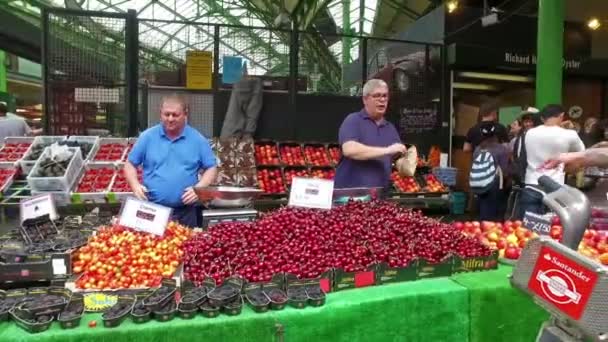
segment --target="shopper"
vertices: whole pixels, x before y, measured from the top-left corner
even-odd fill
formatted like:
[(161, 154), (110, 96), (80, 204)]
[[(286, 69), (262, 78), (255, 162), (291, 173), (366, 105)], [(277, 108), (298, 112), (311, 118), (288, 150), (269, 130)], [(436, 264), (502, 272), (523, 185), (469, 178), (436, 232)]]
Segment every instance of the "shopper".
[[(173, 218), (183, 224), (190, 227), (197, 227), (198, 214), (196, 205), (198, 198), (194, 191), (192, 186), (209, 186), (217, 177), (216, 160), (210, 145), (206, 138), (193, 128), (187, 124), (187, 107), (184, 99), (176, 95), (172, 95), (162, 99), (160, 111), (160, 119), (161, 123), (148, 129), (141, 134), (131, 152), (125, 165), (124, 174), (135, 196), (140, 199), (150, 201), (173, 208)], [(143, 185), (138, 181), (136, 167), (143, 166)]]
[(482, 140), (474, 152), (472, 167), (469, 180), (471, 191), (476, 192), (479, 214), (479, 220), (484, 221), (503, 221), (505, 212), (507, 195), (510, 187), (509, 170), (509, 159), (510, 151), (505, 145), (499, 142), (499, 138), (496, 134), (498, 130), (498, 124), (493, 122), (486, 122), (479, 126), (482, 136)]
[(560, 184), (564, 184), (565, 178), (565, 173), (563, 167), (559, 167), (552, 169), (541, 168), (548, 159), (567, 152), (575, 152), (584, 150), (585, 148), (583, 143), (575, 131), (562, 128), (561, 125), (563, 123), (565, 114), (563, 108), (559, 105), (548, 105), (542, 110), (540, 114), (543, 124), (537, 127), (531, 129), (525, 134), (524, 147), (526, 151), (526, 156), (527, 166), (525, 174), (525, 187), (522, 191), (519, 201), (519, 212), (517, 217), (521, 219), (527, 211), (539, 214), (543, 214), (545, 210), (542, 200), (543, 195), (538, 188), (538, 178), (544, 175), (548, 176)]
[(24, 136), (38, 134), (40, 133), (40, 130), (32, 130), (27, 123), (24, 118), (21, 117), (9, 112), (6, 102), (0, 102), (0, 143), (3, 142), (5, 137), (14, 136)]
[(480, 122), (470, 128), (466, 136), (466, 139), (463, 148), (464, 152), (472, 152), (477, 148), (483, 139), (481, 127), (489, 122), (496, 123), (496, 136), (498, 139), (499, 143), (508, 143), (509, 139), (507, 129), (501, 123), (497, 123), (498, 113), (498, 108), (497, 103), (489, 102), (484, 104), (480, 108)]
[(349, 114), (344, 120), (339, 129), (339, 142), (342, 148), (343, 155), (336, 169), (335, 182), (335, 188), (376, 187), (387, 189), (390, 183), (391, 161), (392, 156), (406, 151), (406, 147), (401, 143), (399, 135), (393, 124), (387, 121), (384, 117), (387, 109), (389, 98), (389, 90), (387, 85), (384, 81), (377, 79), (371, 79), (364, 84), (363, 91), (363, 98), (364, 108), (358, 112)]

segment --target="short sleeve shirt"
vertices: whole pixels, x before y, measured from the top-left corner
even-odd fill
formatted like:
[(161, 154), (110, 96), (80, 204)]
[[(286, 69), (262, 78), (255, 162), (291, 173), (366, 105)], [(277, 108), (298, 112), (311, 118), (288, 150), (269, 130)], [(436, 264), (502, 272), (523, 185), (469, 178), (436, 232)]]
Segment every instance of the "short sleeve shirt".
[[(374, 187), (380, 187), (387, 188), (390, 183), (391, 161), (392, 156), (388, 155), (376, 159), (368, 160), (356, 160), (343, 156), (338, 165), (336, 170), (335, 183), (335, 188)], [(377, 147), (386, 147), (400, 142), (400, 137), (394, 125), (384, 119), (378, 123), (369, 117), (368, 113), (364, 110), (349, 114), (345, 119), (339, 129), (339, 144), (342, 145), (349, 141), (354, 141), (368, 146)]]
[(183, 205), (181, 198), (185, 189), (197, 183), (199, 172), (216, 166), (216, 158), (207, 139), (192, 127), (187, 124), (182, 133), (178, 138), (171, 140), (166, 135), (163, 127), (159, 124), (146, 130), (141, 134), (129, 155), (128, 160), (135, 166), (141, 165), (143, 169), (143, 184), (149, 190), (148, 199), (153, 202), (177, 209)]

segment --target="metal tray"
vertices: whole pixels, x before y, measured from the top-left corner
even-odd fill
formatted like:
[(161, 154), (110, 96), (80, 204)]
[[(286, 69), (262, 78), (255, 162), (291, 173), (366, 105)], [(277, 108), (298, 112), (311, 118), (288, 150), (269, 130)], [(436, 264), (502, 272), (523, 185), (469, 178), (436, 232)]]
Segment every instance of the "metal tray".
[(194, 190), (201, 202), (209, 202), (209, 205), (213, 207), (224, 208), (243, 207), (251, 204), (252, 200), (256, 198), (263, 193), (262, 190), (255, 188), (237, 187), (225, 186), (209, 186), (207, 187), (194, 187)]

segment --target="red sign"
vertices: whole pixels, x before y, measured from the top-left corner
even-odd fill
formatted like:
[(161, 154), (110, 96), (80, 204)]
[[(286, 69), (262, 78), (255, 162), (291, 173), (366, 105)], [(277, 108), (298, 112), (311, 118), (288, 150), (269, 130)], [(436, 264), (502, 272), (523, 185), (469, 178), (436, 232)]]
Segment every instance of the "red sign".
[(528, 288), (538, 296), (553, 305), (567, 315), (576, 320), (580, 319), (593, 290), (597, 280), (597, 275), (592, 271), (586, 268), (569, 259), (565, 256), (546, 246), (542, 246), (539, 256), (533, 271), (528, 284)]

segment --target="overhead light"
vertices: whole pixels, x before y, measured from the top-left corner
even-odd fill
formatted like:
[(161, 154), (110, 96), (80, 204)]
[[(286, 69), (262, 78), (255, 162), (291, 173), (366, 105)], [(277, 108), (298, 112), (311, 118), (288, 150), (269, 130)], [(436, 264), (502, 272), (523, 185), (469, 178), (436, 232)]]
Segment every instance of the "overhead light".
[(601, 23), (599, 19), (595, 18), (592, 18), (587, 21), (587, 26), (592, 30), (597, 30), (601, 25)]
[(479, 90), (483, 90), (494, 91), (498, 90), (497, 87), (490, 85), (486, 84), (472, 83), (459, 82), (455, 82), (452, 84), (454, 89), (460, 89)]
[(473, 72), (459, 72), (456, 76), (468, 78), (487, 79), (504, 81), (521, 82), (532, 83), (535, 79), (532, 77), (526, 76), (512, 75), (508, 75), (491, 73)]
[(451, 13), (455, 11), (458, 7), (458, 1), (454, 0), (450, 1), (448, 1), (447, 4), (448, 13)]

